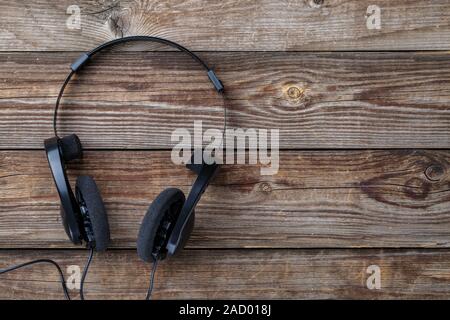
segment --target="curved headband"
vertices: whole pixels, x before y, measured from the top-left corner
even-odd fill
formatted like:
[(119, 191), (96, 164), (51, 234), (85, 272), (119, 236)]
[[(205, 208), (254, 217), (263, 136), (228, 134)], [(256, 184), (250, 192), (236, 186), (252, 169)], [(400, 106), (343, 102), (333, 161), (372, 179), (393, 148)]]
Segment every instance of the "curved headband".
[[(56, 124), (57, 120), (57, 116), (61, 98), (67, 85), (74, 74), (84, 66), (94, 55), (107, 48), (123, 43), (135, 41), (144, 41), (160, 43), (177, 49), (182, 52), (185, 53), (206, 69), (208, 77), (214, 86), (217, 92), (222, 94), (225, 91), (222, 83), (218, 78), (212, 69), (209, 68), (207, 64), (194, 53), (186, 48), (172, 41), (162, 38), (151, 36), (130, 36), (128, 37), (120, 38), (104, 43), (90, 51), (81, 55), (75, 62), (71, 64), (71, 71), (65, 80), (61, 88), (56, 101), (53, 120), (53, 128), (55, 136), (58, 137)], [(224, 134), (225, 136), (226, 124), (226, 108), (224, 105)]]

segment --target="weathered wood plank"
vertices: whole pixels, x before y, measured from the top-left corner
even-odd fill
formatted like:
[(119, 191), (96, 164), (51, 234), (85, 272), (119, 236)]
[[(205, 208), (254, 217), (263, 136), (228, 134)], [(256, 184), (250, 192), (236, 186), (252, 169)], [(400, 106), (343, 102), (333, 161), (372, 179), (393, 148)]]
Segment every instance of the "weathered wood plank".
[(65, 11), (74, 1), (36, 0), (23, 2), (11, 0), (3, 0), (0, 4), (2, 15), (0, 22), (0, 50), (20, 51), (25, 50), (86, 50), (102, 42), (127, 35), (155, 35), (169, 38), (184, 44), (194, 50), (235, 51), (271, 50), (276, 51), (301, 50), (397, 50), (450, 49), (450, 3), (446, 0), (405, 0), (399, 1), (379, 0), (375, 3), (381, 8), (381, 30), (369, 30), (366, 21), (368, 7), (375, 2), (368, 0), (332, 0), (318, 1), (310, 0), (282, 2), (267, 0), (254, 1), (240, 0), (149, 1), (113, 0), (104, 1), (82, 0), (76, 2), (81, 11), (81, 29), (69, 29), (66, 23), (69, 16)]
[[(443, 299), (450, 299), (450, 263), (450, 252), (445, 250), (265, 250), (187, 250), (178, 257), (161, 263), (156, 274), (153, 299), (236, 299), (240, 298), (255, 299), (327, 299), (331, 298), (348, 299), (424, 298)], [(148, 283), (149, 266), (141, 262), (134, 251), (111, 251), (106, 253), (96, 255), (87, 278), (85, 293), (86, 299), (144, 299)], [(0, 299), (62, 299), (63, 295), (56, 271), (50, 266), (41, 265), (0, 276)], [(64, 270), (70, 265), (78, 265), (83, 268), (87, 252), (78, 250), (66, 251), (8, 251), (0, 250), (0, 268), (9, 265), (37, 258), (50, 257), (63, 264)], [(378, 265), (381, 271), (381, 289), (368, 290), (366, 283), (369, 276), (366, 269), (371, 265)], [(78, 298), (78, 290), (71, 290), (72, 298)]]
[[(226, 165), (204, 195), (196, 212), (196, 227), (189, 243), (190, 248), (233, 248), (256, 247), (270, 248), (365, 247), (450, 247), (450, 151), (429, 151), (411, 150), (381, 151), (285, 151), (280, 154), (280, 171), (274, 176), (261, 176), (259, 165)], [(139, 225), (150, 203), (165, 187), (176, 186), (187, 192), (195, 176), (183, 167), (172, 164), (169, 151), (87, 151), (83, 161), (70, 166), (69, 174), (73, 181), (77, 175), (90, 174), (95, 178), (104, 197), (110, 220), (113, 247), (127, 248), (134, 247)], [(59, 203), (43, 151), (2, 151), (0, 155), (0, 248), (72, 247), (65, 234), (59, 220)]]
[[(450, 148), (450, 61), (444, 53), (217, 53), (201, 55), (215, 67), (227, 88), (228, 126), (233, 127), (280, 130), (280, 147), (286, 148)], [(204, 128), (223, 128), (223, 101), (213, 90), (203, 71), (188, 58), (175, 53), (122, 53), (102, 56), (68, 87), (60, 115), (59, 127), (63, 133), (77, 132), (87, 148), (134, 148), (139, 149), (172, 147), (170, 136), (175, 128), (192, 128), (194, 120), (202, 120)], [(42, 148), (43, 140), (52, 135), (52, 110), (60, 86), (67, 73), (69, 64), (77, 57), (78, 53), (2, 53), (0, 57), (0, 149)]]

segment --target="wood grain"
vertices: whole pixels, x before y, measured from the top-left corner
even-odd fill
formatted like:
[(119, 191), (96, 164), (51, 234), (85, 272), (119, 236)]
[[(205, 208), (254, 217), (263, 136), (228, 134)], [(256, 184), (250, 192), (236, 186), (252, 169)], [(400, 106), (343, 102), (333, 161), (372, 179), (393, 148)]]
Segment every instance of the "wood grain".
[[(450, 151), (431, 151), (411, 150), (381, 151), (285, 151), (280, 154), (278, 174), (271, 176), (260, 176), (260, 165), (226, 165), (204, 195), (196, 212), (196, 227), (189, 243), (190, 248), (281, 248), (390, 247), (450, 247)], [(77, 175), (88, 174), (95, 178), (104, 198), (109, 216), (113, 248), (134, 248), (139, 224), (151, 201), (166, 187), (179, 187), (186, 193), (196, 177), (182, 166), (172, 165), (169, 151), (88, 151), (83, 160), (70, 166), (69, 173), (72, 182)], [(0, 248), (12, 248), (73, 247), (65, 235), (59, 219), (59, 202), (43, 151), (2, 151), (0, 157)]]
[[(59, 216), (59, 203), (42, 147), (43, 140), (52, 136), (52, 108), (69, 65), (82, 52), (111, 39), (131, 35), (154, 35), (172, 39), (199, 53), (215, 70), (227, 88), (228, 127), (280, 130), (280, 169), (274, 176), (261, 176), (261, 165), (225, 165), (198, 206), (195, 231), (181, 256), (161, 264), (156, 277), (155, 299), (238, 299), (323, 299), (450, 298), (450, 63), (449, 56), (450, 44), (450, 0), (377, 0), (272, 1), (232, 0), (135, 0), (25, 1), (1, 0), (0, 7), (0, 267), (37, 258), (54, 258), (66, 268), (70, 265), (84, 265), (87, 252), (71, 244), (64, 233)], [(94, 175), (105, 200), (111, 226), (112, 250), (96, 256), (86, 283), (88, 299), (142, 299), (145, 295), (150, 267), (139, 261), (134, 249), (138, 228), (149, 203), (166, 187), (175, 186), (187, 193), (196, 176), (184, 168), (171, 163), (169, 150), (174, 144), (169, 137), (175, 128), (192, 129), (193, 120), (202, 120), (204, 129), (223, 128), (223, 101), (215, 94), (203, 71), (187, 58), (162, 46), (142, 44), (127, 45), (101, 56), (76, 77), (66, 90), (58, 128), (61, 134), (77, 132), (87, 151), (84, 159), (68, 166), (71, 182), (80, 174)], [(0, 299), (60, 299), (64, 297), (55, 270), (48, 266), (38, 266), (0, 276)], [(382, 290), (366, 289), (368, 265), (379, 265), (382, 273)], [(375, 4), (381, 8), (381, 30), (367, 30), (367, 6)], [(81, 30), (67, 28), (68, 6), (75, 4), (81, 8)]]
[[(280, 148), (450, 148), (450, 61), (447, 53), (211, 53), (202, 55), (216, 70), (227, 88), (228, 128), (280, 129)], [(216, 94), (203, 71), (188, 58), (176, 53), (128, 53), (102, 55), (70, 84), (66, 92), (58, 126), (62, 134), (76, 132), (83, 141), (85, 148), (120, 149), (124, 148), (145, 149), (169, 148), (175, 144), (169, 137), (176, 128), (188, 128), (192, 134), (194, 120), (202, 120), (204, 130), (211, 128), (223, 129), (223, 100)], [(52, 111), (59, 88), (67, 74), (69, 63), (78, 57), (78, 53), (2, 53), (0, 57), (0, 149), (42, 148), (43, 140), (52, 136)]]
[(403, 0), (399, 1), (379, 0), (375, 3), (381, 8), (381, 30), (369, 30), (366, 25), (367, 8), (375, 2), (368, 0), (326, 0), (318, 5), (312, 0), (285, 1), (219, 0), (212, 1), (202, 0), (185, 1), (181, 0), (162, 1), (152, 0), (133, 1), (129, 0), (110, 0), (106, 1), (82, 0), (76, 2), (81, 11), (81, 29), (69, 29), (66, 23), (70, 15), (65, 12), (74, 1), (37, 0), (25, 1), (3, 0), (0, 4), (2, 15), (0, 22), (0, 50), (15, 51), (23, 50), (36, 51), (60, 51), (87, 50), (105, 41), (128, 35), (158, 35), (179, 42), (195, 50), (212, 51), (235, 51), (346, 50), (450, 50), (450, 3), (446, 0)]
[[(446, 250), (194, 250), (186, 250), (178, 257), (161, 263), (156, 274), (153, 298), (158, 299), (340, 299), (385, 299), (389, 298), (404, 299), (409, 298), (448, 299), (450, 295), (450, 252)], [(110, 251), (95, 256), (85, 286), (85, 298), (90, 299), (143, 299), (148, 285), (149, 266), (139, 261), (134, 251)], [(0, 299), (64, 299), (56, 270), (51, 266), (41, 265), (0, 276)], [(9, 265), (37, 258), (47, 257), (55, 259), (62, 264), (65, 272), (68, 265), (78, 265), (83, 268), (87, 253), (81, 250), (59, 251), (10, 251), (0, 250), (0, 268)], [(381, 289), (367, 290), (366, 282), (369, 275), (366, 268), (371, 265), (378, 265), (381, 271)], [(72, 298), (78, 299), (78, 290), (71, 290)]]

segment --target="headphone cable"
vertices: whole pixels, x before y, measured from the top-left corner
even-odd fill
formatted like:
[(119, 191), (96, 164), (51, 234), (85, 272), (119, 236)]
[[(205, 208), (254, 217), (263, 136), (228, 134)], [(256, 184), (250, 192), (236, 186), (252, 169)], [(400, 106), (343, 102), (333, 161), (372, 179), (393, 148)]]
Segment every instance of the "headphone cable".
[[(71, 300), (68, 288), (67, 288), (63, 272), (59, 264), (53, 260), (49, 259), (37, 259), (20, 264), (11, 266), (4, 269), (0, 269), (0, 275), (3, 274), (36, 264), (40, 264), (47, 263), (55, 266), (58, 272), (60, 277), (60, 281), (64, 294), (66, 300)], [(80, 300), (85, 300), (84, 293), (84, 285), (87, 274), (92, 261), (93, 260), (94, 250), (95, 249), (91, 248), (89, 254), (88, 259), (84, 268), (80, 282), (80, 291), (79, 289), (80, 296)], [(149, 286), (145, 300), (150, 300), (152, 293), (154, 285), (154, 279), (156, 271), (158, 264), (158, 259), (154, 258), (153, 265), (150, 275), (150, 281)]]
[(59, 264), (53, 260), (49, 259), (36, 259), (38, 260), (34, 260), (20, 264), (9, 267), (4, 269), (0, 269), (0, 274), (4, 274), (25, 267), (36, 264), (45, 263), (51, 264), (56, 267), (60, 277), (60, 281), (64, 294), (64, 295), (67, 300), (71, 300), (65, 281), (64, 275), (61, 268)]
[(154, 279), (156, 271), (158, 264), (158, 260), (157, 258), (153, 256), (153, 264), (152, 269), (150, 275), (150, 281), (149, 286), (145, 300), (151, 300), (151, 296), (153, 291), (154, 283)]
[[(84, 286), (85, 280), (87, 276), (88, 271), (93, 258), (94, 250), (92, 247), (90, 250), (89, 256), (83, 271), (80, 283), (80, 300), (85, 300), (84, 293)], [(154, 279), (156, 271), (158, 265), (158, 261), (159, 260), (154, 257), (153, 258), (153, 264), (152, 269), (150, 275), (150, 280), (149, 285), (145, 299), (146, 300), (150, 300), (151, 298), (152, 293), (154, 285)]]
[(87, 274), (88, 271), (93, 258), (94, 250), (94, 248), (90, 248), (89, 256), (83, 271), (80, 283), (80, 289), (79, 291), (81, 300), (85, 300), (84, 295), (84, 284)]

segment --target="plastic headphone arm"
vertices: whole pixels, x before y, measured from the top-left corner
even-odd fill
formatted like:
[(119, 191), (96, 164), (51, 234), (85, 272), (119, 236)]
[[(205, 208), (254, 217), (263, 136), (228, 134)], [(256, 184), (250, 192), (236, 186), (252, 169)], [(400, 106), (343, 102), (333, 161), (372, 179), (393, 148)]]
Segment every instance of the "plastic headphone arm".
[[(167, 244), (167, 249), (168, 255), (172, 256), (182, 249), (180, 244), (185, 237), (187, 223), (194, 212), (196, 206), (209, 184), (215, 177), (220, 166), (216, 164), (204, 164), (193, 166), (201, 166), (198, 176), (191, 189), (182, 209), (179, 217)], [(195, 167), (193, 168), (197, 169), (200, 167)], [(193, 171), (197, 170), (192, 169)]]

